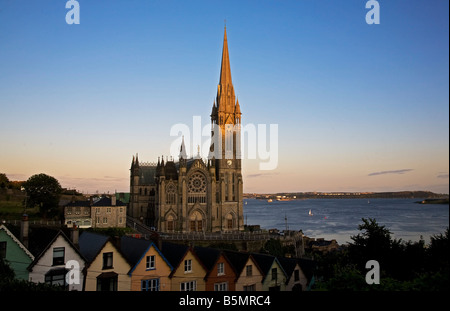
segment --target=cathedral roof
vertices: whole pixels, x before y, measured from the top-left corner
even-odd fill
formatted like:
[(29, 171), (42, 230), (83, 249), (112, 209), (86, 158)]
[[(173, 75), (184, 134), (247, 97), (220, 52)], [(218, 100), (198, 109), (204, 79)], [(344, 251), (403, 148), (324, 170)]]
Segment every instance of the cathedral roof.
[(152, 166), (148, 165), (150, 166), (140, 166), (139, 169), (139, 184), (142, 185), (148, 185), (155, 184), (156, 166)]
[(165, 175), (166, 179), (178, 180), (178, 174), (176, 166), (174, 162), (172, 161), (167, 161), (165, 167)]

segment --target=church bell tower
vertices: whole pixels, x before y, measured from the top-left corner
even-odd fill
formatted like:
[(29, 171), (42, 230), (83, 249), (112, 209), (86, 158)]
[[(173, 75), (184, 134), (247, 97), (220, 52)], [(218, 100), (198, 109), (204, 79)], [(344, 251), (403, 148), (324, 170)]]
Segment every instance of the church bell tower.
[(232, 81), (226, 27), (224, 28), (224, 36), (219, 83), (217, 89), (217, 94), (213, 104), (211, 116), (212, 133), (210, 154), (210, 158), (214, 163), (216, 171), (216, 176), (218, 184), (217, 199), (220, 208), (227, 208), (233, 205), (233, 209), (236, 214), (234, 219), (239, 223), (232, 226), (243, 230), (243, 185), (241, 169), (241, 155), (240, 151), (241, 133), (241, 112), (239, 102), (236, 97)]

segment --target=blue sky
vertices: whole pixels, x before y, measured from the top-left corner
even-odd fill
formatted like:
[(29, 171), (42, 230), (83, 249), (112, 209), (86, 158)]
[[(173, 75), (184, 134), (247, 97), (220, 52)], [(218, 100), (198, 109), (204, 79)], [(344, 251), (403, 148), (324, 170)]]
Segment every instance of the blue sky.
[(34, 174), (43, 172), (58, 178), (63, 186), (85, 191), (128, 191), (131, 157), (138, 152), (141, 161), (156, 161), (158, 156), (167, 155), (174, 138), (170, 136), (170, 128), (177, 123), (192, 125), (193, 116), (201, 116), (203, 125), (207, 125), (219, 78), (224, 25), (226, 19), (233, 84), (241, 106), (243, 124), (278, 124), (278, 167), (269, 171), (259, 169), (260, 160), (244, 159), (244, 192), (308, 191), (377, 191), (428, 190), (448, 193), (449, 181), (449, 2), (444, 0), (380, 0), (380, 25), (367, 25), (365, 0), (227, 1), (118, 1), (80, 0), (80, 25), (66, 25), (66, 0), (0, 0), (0, 170), (12, 179), (25, 180)]

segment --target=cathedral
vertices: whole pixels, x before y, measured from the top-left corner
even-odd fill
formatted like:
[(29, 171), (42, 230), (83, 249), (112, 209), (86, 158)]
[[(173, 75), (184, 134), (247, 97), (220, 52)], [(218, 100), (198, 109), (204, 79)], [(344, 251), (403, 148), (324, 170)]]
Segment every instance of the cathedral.
[(244, 225), (243, 212), (243, 182), (241, 170), (240, 143), (240, 135), (241, 113), (239, 103), (236, 99), (231, 76), (226, 29), (225, 27), (219, 83), (211, 114), (211, 145), (208, 159), (204, 160), (198, 155), (187, 159), (184, 137), (180, 147), (180, 153), (177, 161), (161, 157), (156, 163), (140, 162), (137, 155), (132, 160), (130, 172), (130, 198), (128, 214), (161, 232), (215, 232), (243, 230)]

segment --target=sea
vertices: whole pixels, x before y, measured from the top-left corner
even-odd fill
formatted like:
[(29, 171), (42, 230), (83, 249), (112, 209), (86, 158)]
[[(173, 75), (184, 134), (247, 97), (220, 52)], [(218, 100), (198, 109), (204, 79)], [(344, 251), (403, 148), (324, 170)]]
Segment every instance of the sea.
[(327, 240), (335, 239), (340, 245), (352, 242), (350, 237), (359, 233), (358, 226), (363, 223), (361, 218), (375, 218), (378, 224), (386, 227), (391, 233), (392, 238), (415, 242), (423, 239), (429, 245), (431, 235), (443, 234), (449, 225), (449, 205), (433, 204), (420, 204), (414, 203), (423, 199), (380, 199), (312, 199), (268, 202), (260, 199), (244, 199), (244, 222), (248, 225), (260, 225), (262, 229), (295, 230), (301, 230), (307, 236), (313, 238), (323, 238)]

